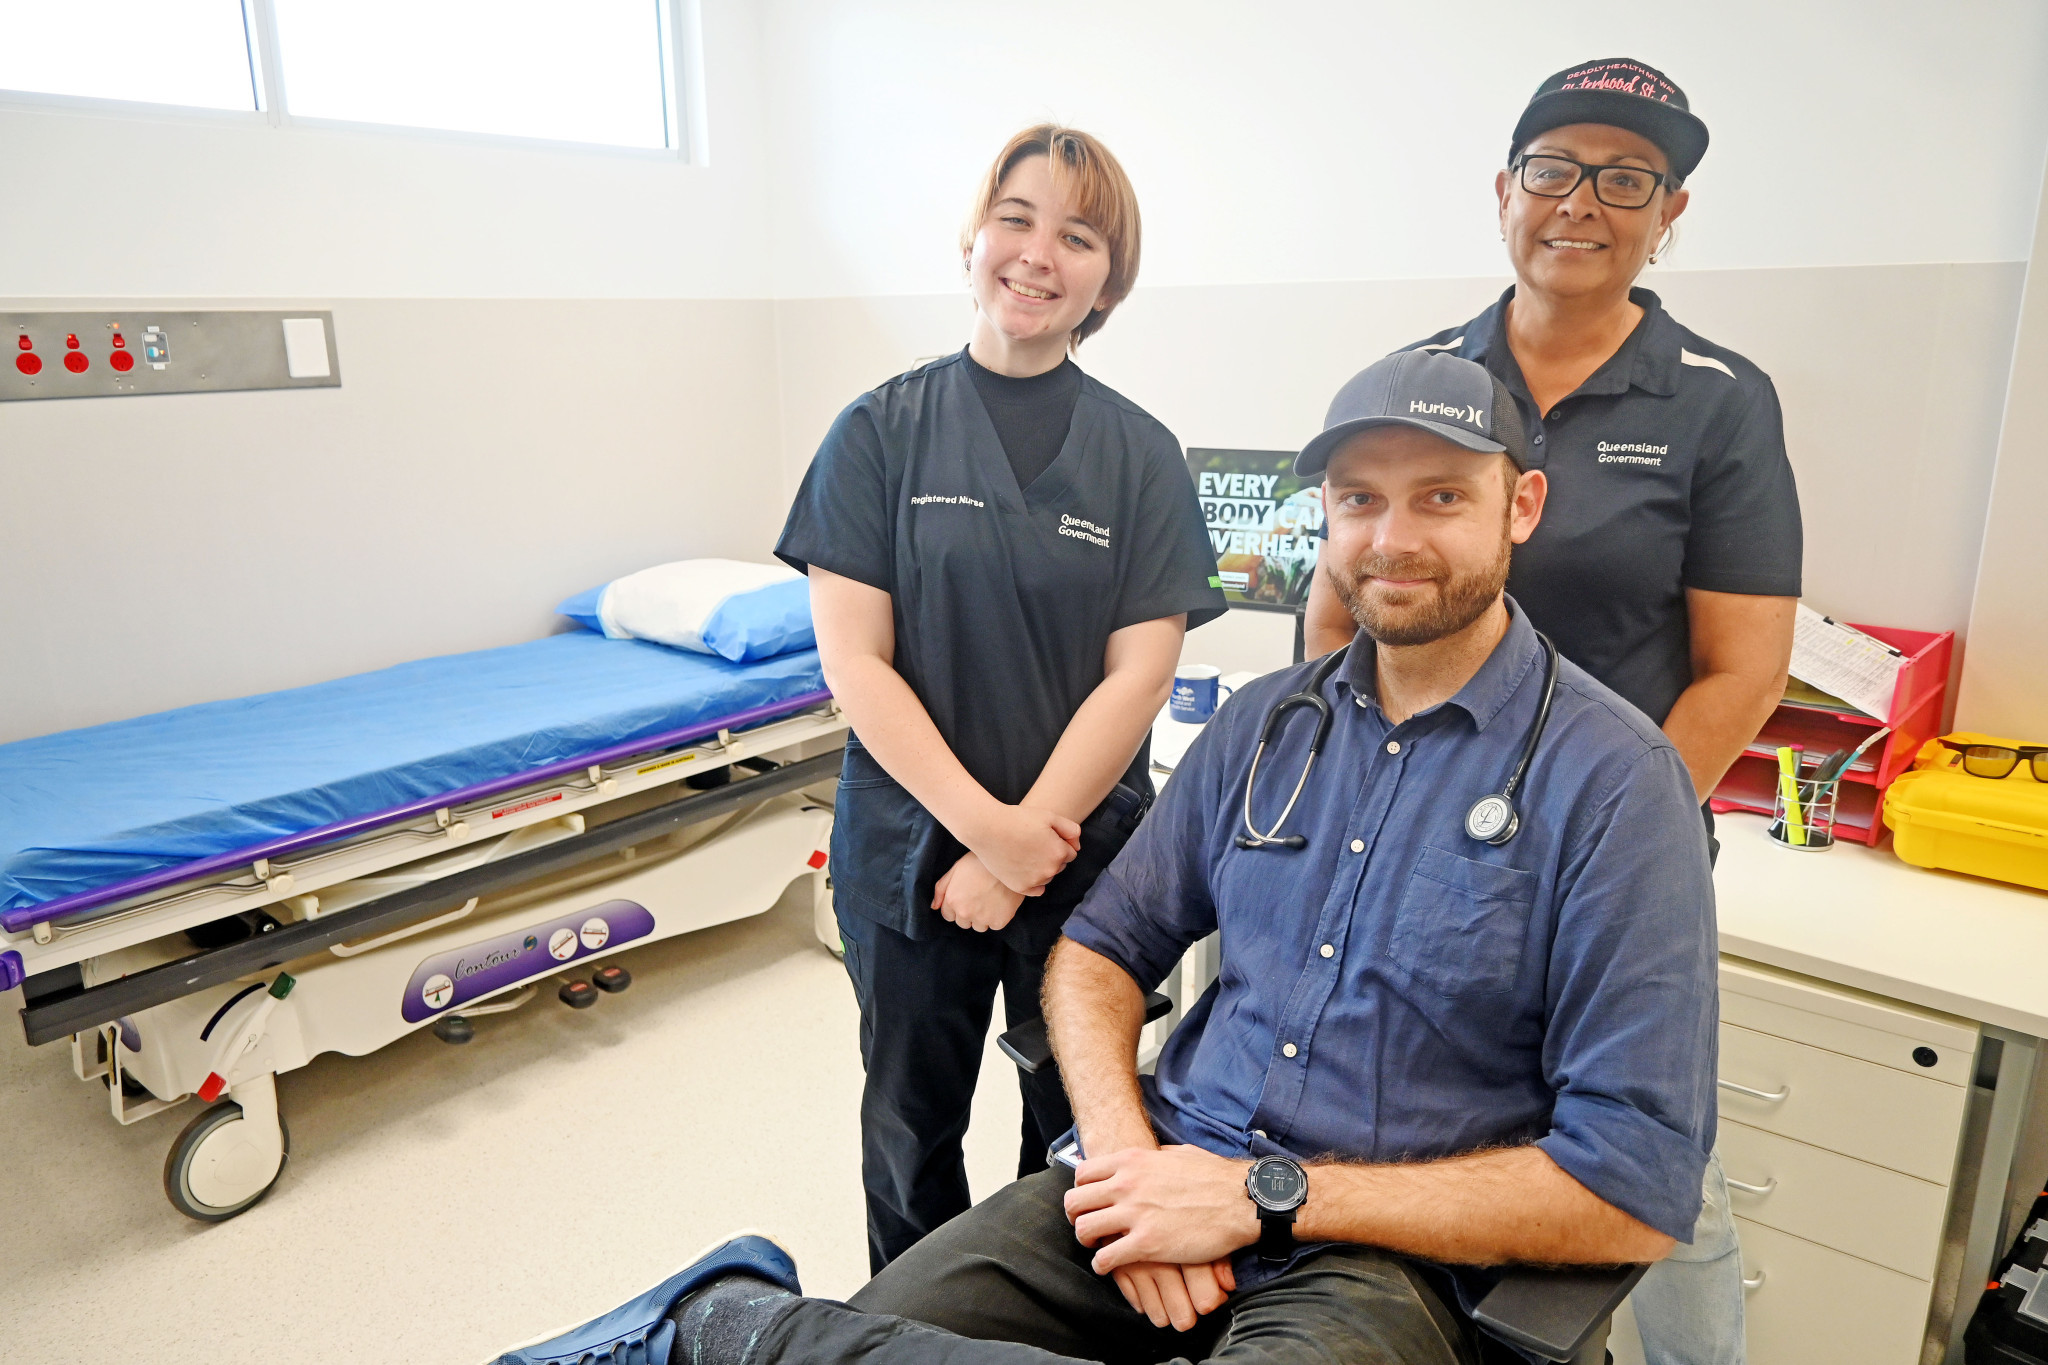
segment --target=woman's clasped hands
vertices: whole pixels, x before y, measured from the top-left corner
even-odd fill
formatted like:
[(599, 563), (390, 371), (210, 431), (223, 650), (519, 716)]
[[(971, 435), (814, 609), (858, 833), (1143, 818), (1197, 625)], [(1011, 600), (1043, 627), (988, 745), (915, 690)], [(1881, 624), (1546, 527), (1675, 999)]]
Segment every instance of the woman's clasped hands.
[(1026, 896), (1036, 896), (1078, 854), (1081, 827), (1073, 820), (1043, 807), (998, 805), (983, 824), (963, 840), (970, 848), (936, 883), (932, 907), (951, 923), (980, 932), (999, 930), (1011, 921)]

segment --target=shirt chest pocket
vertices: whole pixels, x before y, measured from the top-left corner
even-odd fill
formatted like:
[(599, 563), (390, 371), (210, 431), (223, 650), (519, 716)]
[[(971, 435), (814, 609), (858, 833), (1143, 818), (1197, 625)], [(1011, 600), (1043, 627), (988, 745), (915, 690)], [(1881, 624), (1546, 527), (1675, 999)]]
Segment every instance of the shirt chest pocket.
[(1537, 877), (1532, 871), (1472, 860), (1430, 845), (1423, 849), (1398, 906), (1388, 954), (1396, 964), (1421, 983), (1449, 998), (1502, 993), (1514, 986), (1529, 925)]

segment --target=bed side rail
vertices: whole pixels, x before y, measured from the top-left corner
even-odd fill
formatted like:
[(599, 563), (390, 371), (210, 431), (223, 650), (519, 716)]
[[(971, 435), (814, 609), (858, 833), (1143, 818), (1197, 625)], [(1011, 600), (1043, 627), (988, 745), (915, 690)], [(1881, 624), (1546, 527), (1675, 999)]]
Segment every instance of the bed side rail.
[(273, 969), (338, 943), (402, 926), (422, 917), (653, 839), (739, 806), (836, 777), (844, 756), (836, 751), (797, 761), (631, 815), (579, 835), (457, 873), (429, 883), (91, 987), (78, 986), (42, 994), (20, 1011), (27, 1042), (36, 1047), (210, 987)]

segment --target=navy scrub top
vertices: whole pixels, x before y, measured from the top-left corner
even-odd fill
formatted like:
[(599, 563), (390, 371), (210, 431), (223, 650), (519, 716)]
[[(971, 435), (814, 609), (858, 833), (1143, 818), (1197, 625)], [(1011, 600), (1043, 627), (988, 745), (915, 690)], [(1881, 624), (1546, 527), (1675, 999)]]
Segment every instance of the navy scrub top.
[(1693, 681), (1685, 589), (1797, 598), (1801, 591), (1802, 521), (1776, 394), (1769, 377), (1743, 356), (1707, 341), (1675, 321), (1650, 290), (1630, 291), (1645, 316), (1616, 353), (1546, 417), (1537, 410), (1503, 330), (1513, 287), (1478, 317), (1408, 348), (1444, 351), (1485, 365), (1514, 395), (1528, 434), (1533, 467), (1544, 468), (1550, 482), (1543, 519), (1529, 541), (1514, 550), (1507, 590), (1563, 653), (1662, 726), (1677, 698)]
[[(1001, 802), (1018, 803), (1037, 779), (1070, 719), (1104, 678), (1104, 653), (1109, 634), (1134, 624), (1186, 612), (1191, 628), (1221, 615), (1225, 605), (1200, 506), (1177, 440), (1158, 420), (1084, 373), (1065, 443), (1050, 466), (1022, 490), (971, 377), (964, 351), (902, 375), (853, 401), (834, 422), (802, 482), (775, 553), (800, 572), (812, 564), (891, 594), (897, 667), (967, 771)], [(855, 735), (848, 743), (835, 836), (834, 885), (840, 904), (915, 939), (949, 928), (929, 906), (935, 880), (966, 851), (865, 752)], [(1043, 897), (1030, 899), (1004, 936), (1026, 950), (1045, 951), (1078, 895), (1061, 896), (1058, 878)], [(1138, 793), (1150, 794), (1148, 748), (1143, 745), (1121, 781)]]

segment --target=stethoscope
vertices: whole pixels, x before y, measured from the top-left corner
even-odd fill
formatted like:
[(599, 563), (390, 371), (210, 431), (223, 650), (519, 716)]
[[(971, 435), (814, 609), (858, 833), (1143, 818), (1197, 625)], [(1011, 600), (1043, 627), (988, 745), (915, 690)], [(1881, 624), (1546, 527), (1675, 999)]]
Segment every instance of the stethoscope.
[[(1307, 836), (1279, 834), (1298, 801), (1332, 725), (1332, 709), (1320, 691), (1348, 652), (1348, 646), (1333, 652), (1316, 667), (1305, 689), (1282, 698), (1267, 714), (1244, 790), (1243, 821), (1246, 832), (1235, 836), (1236, 847), (1249, 850), (1279, 848), (1296, 851), (1307, 847)], [(1559, 673), (1559, 653), (1549, 637), (1536, 632), (1546, 654), (1546, 675), (1539, 709), (1512, 774), (1501, 792), (1481, 796), (1469, 809), (1465, 821), (1465, 832), (1474, 840), (1498, 847), (1512, 840), (1520, 829), (1520, 817), (1512, 799), (1521, 785), (1547, 725)], [(1270, 829), (1262, 833), (1252, 818), (1251, 801), (1260, 761), (1290, 712), (1298, 708), (1312, 709), (1318, 717), (1304, 766), (1283, 810)]]

